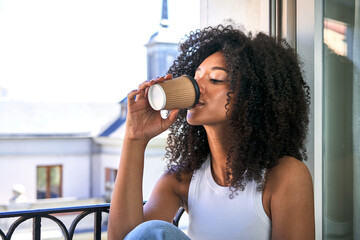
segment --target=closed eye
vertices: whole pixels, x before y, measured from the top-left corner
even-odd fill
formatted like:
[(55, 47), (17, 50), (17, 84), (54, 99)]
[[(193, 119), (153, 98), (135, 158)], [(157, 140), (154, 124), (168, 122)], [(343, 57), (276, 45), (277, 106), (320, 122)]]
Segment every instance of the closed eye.
[(210, 79), (210, 82), (215, 83), (222, 83), (227, 81), (225, 81), (214, 79)]

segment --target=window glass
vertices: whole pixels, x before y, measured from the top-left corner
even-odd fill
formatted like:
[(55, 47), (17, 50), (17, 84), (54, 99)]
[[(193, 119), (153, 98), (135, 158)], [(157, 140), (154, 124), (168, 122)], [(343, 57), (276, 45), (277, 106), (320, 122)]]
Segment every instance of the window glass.
[(46, 190), (47, 192), (46, 181), (47, 178), (46, 173), (46, 168), (44, 167), (38, 167), (37, 170), (37, 199), (41, 199), (46, 198)]
[(50, 198), (56, 198), (61, 197), (62, 193), (61, 192), (61, 166), (52, 166), (54, 167), (50, 167), (50, 177), (49, 175), (50, 181)]
[(360, 153), (360, 79), (359, 75), (360, 57), (360, 0), (324, 0), (324, 37), (323, 41), (324, 99), (324, 132), (323, 141), (324, 145), (323, 164), (324, 171), (323, 212), (323, 233), (324, 239), (360, 239), (360, 187)]

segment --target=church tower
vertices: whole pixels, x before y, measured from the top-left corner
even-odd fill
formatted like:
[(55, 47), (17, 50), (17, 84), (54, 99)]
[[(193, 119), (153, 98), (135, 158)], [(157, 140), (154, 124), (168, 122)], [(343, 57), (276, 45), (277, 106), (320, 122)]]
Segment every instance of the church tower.
[(177, 57), (179, 53), (178, 48), (178, 43), (180, 39), (177, 39), (176, 35), (169, 25), (168, 16), (168, 9), (167, 0), (163, 0), (162, 5), (162, 12), (161, 16), (160, 27), (158, 31), (152, 35), (148, 43), (145, 45), (147, 49), (147, 78), (152, 79), (159, 76), (165, 76), (169, 68)]

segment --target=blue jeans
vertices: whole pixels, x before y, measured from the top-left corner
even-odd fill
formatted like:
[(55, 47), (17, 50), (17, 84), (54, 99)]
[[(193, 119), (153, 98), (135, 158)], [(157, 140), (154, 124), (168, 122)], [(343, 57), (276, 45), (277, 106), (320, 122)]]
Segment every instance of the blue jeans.
[(128, 234), (125, 238), (125, 240), (190, 240), (190, 238), (181, 230), (177, 227), (170, 223), (164, 221), (158, 220), (150, 220), (152, 221), (147, 221), (139, 225)]

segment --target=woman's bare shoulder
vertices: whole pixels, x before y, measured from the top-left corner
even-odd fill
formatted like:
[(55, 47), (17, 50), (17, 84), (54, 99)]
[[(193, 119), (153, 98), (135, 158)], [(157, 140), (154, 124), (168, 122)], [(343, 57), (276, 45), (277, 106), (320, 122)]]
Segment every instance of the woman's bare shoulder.
[(166, 171), (163, 175), (160, 180), (164, 184), (168, 185), (168, 187), (172, 189), (174, 194), (177, 196), (180, 201), (180, 205), (186, 209), (187, 209), (187, 206), (188, 192), (193, 172), (194, 171), (190, 171), (182, 172), (181, 175), (177, 175), (175, 172), (171, 171)]
[(265, 190), (269, 197), (269, 209), (272, 221), (272, 238), (277, 239), (314, 239), (314, 202), (312, 178), (307, 166), (301, 161), (295, 158), (286, 156), (281, 158), (276, 166), (269, 171), (266, 178)]
[(311, 175), (309, 170), (305, 163), (293, 157), (287, 156), (283, 156), (285, 157), (280, 158), (277, 165), (268, 171), (267, 176), (266, 182), (273, 191), (277, 190), (281, 190), (282, 188), (291, 187), (297, 185), (302, 185), (305, 183), (311, 183), (312, 181)]
[(180, 185), (189, 183), (191, 180), (191, 176), (192, 178), (193, 171), (182, 172), (179, 176), (176, 172), (175, 172), (171, 170), (168, 170), (161, 176), (160, 181), (162, 181), (168, 184), (178, 186)]
[(189, 171), (183, 172), (179, 175), (172, 171), (166, 171), (161, 178), (161, 182), (162, 180), (165, 184), (169, 184), (174, 191), (181, 194), (183, 191), (187, 192), (190, 184), (193, 172), (194, 171)]
[(176, 213), (181, 206), (187, 209), (187, 193), (191, 177), (190, 173), (181, 174), (180, 180), (176, 175), (176, 173), (170, 171), (166, 171), (160, 178), (157, 182), (151, 194), (149, 199), (144, 207), (144, 216), (146, 220), (153, 219), (158, 219), (167, 221), (171, 222)]

